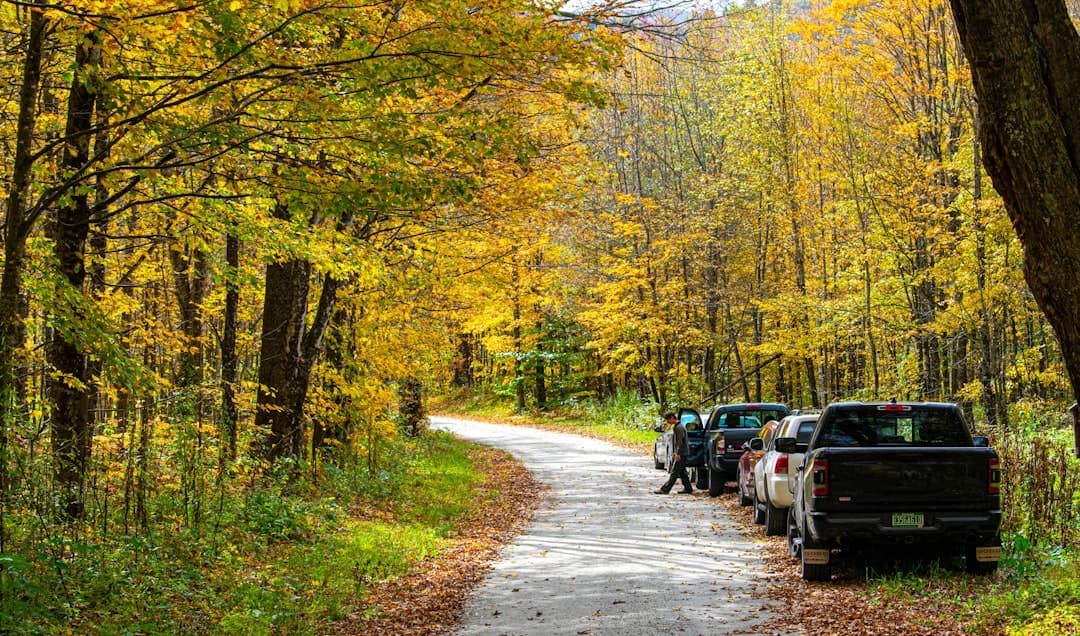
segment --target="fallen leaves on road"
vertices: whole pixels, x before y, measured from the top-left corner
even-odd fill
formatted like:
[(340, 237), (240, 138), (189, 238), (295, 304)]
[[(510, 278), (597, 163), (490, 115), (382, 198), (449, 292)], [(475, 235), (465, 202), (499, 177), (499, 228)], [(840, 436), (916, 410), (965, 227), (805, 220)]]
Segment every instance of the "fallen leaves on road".
[(543, 494), (545, 488), (507, 454), (494, 449), (480, 448), (469, 453), (476, 470), (486, 473), (487, 477), (474, 498), (480, 503), (474, 513), (455, 527), (456, 534), (436, 556), (421, 563), (407, 576), (377, 584), (370, 589), (363, 606), (352, 616), (338, 625), (339, 634), (379, 634), (383, 636), (430, 636), (446, 633), (458, 623), (468, 596), (490, 568), (504, 545), (521, 533)]

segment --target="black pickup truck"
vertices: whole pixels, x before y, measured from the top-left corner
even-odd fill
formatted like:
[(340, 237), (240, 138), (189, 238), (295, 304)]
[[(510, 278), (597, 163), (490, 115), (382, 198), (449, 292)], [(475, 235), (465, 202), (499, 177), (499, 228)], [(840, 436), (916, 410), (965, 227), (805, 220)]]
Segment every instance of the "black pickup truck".
[[(944, 403), (871, 403), (849, 402), (830, 404), (821, 414), (796, 477), (794, 505), (790, 508), (787, 533), (789, 553), (801, 559), (804, 580), (830, 580), (834, 556), (846, 553), (871, 555), (882, 550), (914, 550), (918, 556), (964, 555), (968, 571), (985, 575), (995, 570), (1001, 553), (999, 528), (1001, 519), (999, 458), (983, 437), (972, 437), (956, 405)], [(775, 444), (779, 452), (794, 452), (795, 439), (783, 439)]]
[(699, 488), (704, 487), (702, 482), (707, 481), (710, 496), (720, 495), (726, 482), (734, 480), (738, 469), (739, 458), (744, 450), (743, 445), (758, 434), (763, 425), (770, 420), (780, 421), (791, 412), (784, 404), (766, 403), (739, 403), (716, 406), (709, 414), (704, 427), (704, 445), (703, 470), (699, 474)]

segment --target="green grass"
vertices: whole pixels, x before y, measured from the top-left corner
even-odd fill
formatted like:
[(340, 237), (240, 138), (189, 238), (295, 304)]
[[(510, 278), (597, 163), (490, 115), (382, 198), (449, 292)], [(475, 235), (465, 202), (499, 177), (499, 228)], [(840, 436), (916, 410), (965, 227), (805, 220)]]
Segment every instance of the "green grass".
[(1008, 552), (1004, 561), (1002, 576), (990, 591), (981, 598), (976, 609), (977, 622), (987, 632), (1015, 635), (1032, 635), (1076, 633), (1080, 627), (1080, 555), (1077, 551), (1045, 546), (1034, 546), (1016, 537), (1008, 537), (1005, 543)]
[(372, 584), (405, 574), (420, 561), (439, 552), (457, 521), (475, 506), (475, 489), (484, 475), (474, 471), (468, 454), (470, 447), (444, 434), (430, 433), (418, 441), (400, 442), (387, 452), (385, 466), (369, 474), (365, 465), (346, 470), (326, 466), (317, 484), (282, 478), (246, 484), (232, 483), (220, 500), (204, 502), (207, 520), (196, 529), (182, 527), (179, 520), (157, 519), (153, 531), (140, 536), (103, 535), (93, 527), (56, 529), (51, 537), (37, 534), (33, 515), (7, 517), (9, 553), (0, 555), (0, 633), (23, 634), (87, 633), (97, 634), (176, 633), (245, 635), (326, 633), (330, 624), (363, 606), (363, 596)]

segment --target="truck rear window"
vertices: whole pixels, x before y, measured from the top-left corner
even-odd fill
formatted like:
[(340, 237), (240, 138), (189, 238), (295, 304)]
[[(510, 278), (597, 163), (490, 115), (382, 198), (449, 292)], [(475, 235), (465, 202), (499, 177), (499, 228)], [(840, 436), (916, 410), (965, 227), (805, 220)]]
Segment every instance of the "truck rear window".
[(784, 418), (787, 414), (779, 411), (756, 409), (758, 410), (734, 411), (729, 411), (723, 414), (719, 420), (717, 426), (721, 428), (744, 428), (759, 429), (766, 423), (773, 420), (778, 421)]
[(971, 439), (962, 421), (953, 411), (941, 409), (914, 409), (896, 412), (876, 410), (870, 409), (846, 410), (832, 414), (824, 425), (817, 441), (816, 446), (874, 446), (885, 445), (908, 446), (971, 446)]

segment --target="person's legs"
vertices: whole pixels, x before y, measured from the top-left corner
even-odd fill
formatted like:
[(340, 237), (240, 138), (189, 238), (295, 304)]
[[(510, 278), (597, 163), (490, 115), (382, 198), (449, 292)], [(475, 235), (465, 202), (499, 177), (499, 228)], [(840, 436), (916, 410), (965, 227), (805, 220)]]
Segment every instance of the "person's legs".
[(683, 490), (688, 493), (693, 491), (692, 490), (691, 482), (687, 471), (684, 464), (679, 467), (679, 477), (681, 480), (683, 486)]
[(685, 468), (685, 460), (680, 459), (673, 464), (669, 477), (666, 483), (658, 489), (657, 493), (661, 493), (665, 494), (669, 492), (676, 482), (676, 481), (681, 480), (685, 491), (691, 490), (689, 477)]
[[(674, 485), (678, 477), (674, 465), (668, 477), (668, 480), (658, 489), (657, 493), (667, 494), (671, 489)], [(678, 463), (675, 464), (678, 466)]]

